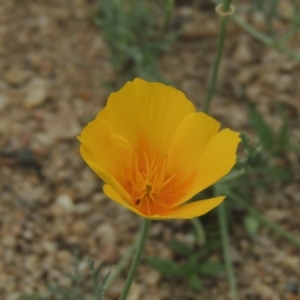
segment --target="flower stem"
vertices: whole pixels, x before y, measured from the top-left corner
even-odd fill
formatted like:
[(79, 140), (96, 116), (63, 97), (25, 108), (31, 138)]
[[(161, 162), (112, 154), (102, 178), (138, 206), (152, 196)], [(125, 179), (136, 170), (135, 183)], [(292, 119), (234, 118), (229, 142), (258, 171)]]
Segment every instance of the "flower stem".
[(123, 289), (121, 294), (119, 298), (119, 300), (125, 300), (129, 291), (137, 268), (139, 264), (144, 247), (147, 238), (147, 234), (150, 226), (150, 220), (146, 219), (143, 219), (143, 222), (139, 238), (137, 242), (136, 251), (135, 256), (132, 263)]
[[(233, 300), (237, 300), (238, 298), (237, 286), (232, 263), (230, 253), (230, 244), (229, 237), (227, 220), (225, 208), (226, 203), (222, 203), (222, 204), (218, 206), (218, 212), (220, 229), (222, 241), (223, 254), (225, 261), (225, 266), (227, 274), (229, 284), (230, 288), (231, 298)], [(219, 185), (215, 188), (218, 189)]]
[[(224, 0), (222, 4), (221, 8), (224, 14), (221, 17), (217, 51), (212, 70), (212, 74), (210, 78), (207, 95), (204, 105), (203, 112), (208, 113), (210, 106), (211, 102), (215, 92), (218, 74), (222, 55), (223, 51), (226, 33), (226, 28), (228, 16), (226, 13), (230, 10), (231, 0)], [(218, 208), (219, 221), (220, 229), (222, 240), (223, 253), (225, 261), (226, 270), (227, 272), (231, 295), (231, 300), (236, 300), (238, 299), (236, 282), (233, 268), (230, 255), (229, 235), (228, 230), (227, 223), (227, 219), (225, 209), (225, 205), (223, 202)], [(214, 187), (217, 191), (218, 186)]]
[(195, 232), (196, 240), (199, 246), (204, 246), (206, 241), (205, 231), (203, 227), (202, 223), (199, 218), (194, 218), (191, 220), (194, 226)]
[[(220, 29), (219, 33), (217, 51), (215, 59), (213, 66), (212, 73), (209, 81), (208, 90), (205, 102), (203, 112), (208, 113), (211, 102), (215, 92), (216, 84), (222, 55), (223, 51), (226, 33), (226, 28), (228, 16), (222, 16), (221, 18), (220, 25)], [(223, 3), (222, 9), (225, 13), (226, 12), (228, 11), (231, 4), (231, 0), (224, 0)]]
[(229, 9), (231, 4), (231, 0), (224, 0), (223, 3), (223, 7), (222, 7), (224, 12), (227, 12)]
[(237, 179), (238, 178), (242, 176), (246, 173), (246, 170), (244, 169), (239, 169), (241, 170), (234, 171), (230, 173), (220, 180), (219, 183), (223, 183), (222, 184), (226, 182), (226, 183)]
[[(231, 296), (231, 300), (238, 300), (238, 296), (236, 280), (235, 278), (234, 271), (230, 254), (230, 244), (228, 228), (227, 219), (225, 208), (226, 203), (222, 203), (222, 204), (218, 206), (218, 210), (219, 222), (220, 229), (222, 241), (223, 254), (225, 262), (225, 266), (227, 274), (227, 277), (229, 284)], [(216, 189), (220, 186), (219, 185), (214, 188)]]
[[(234, 15), (230, 18), (244, 30), (255, 38), (257, 39), (268, 46), (269, 46), (284, 54), (288, 57), (293, 59), (297, 61), (300, 61), (300, 57), (299, 53), (296, 52), (285, 46), (283, 42), (281, 41), (277, 41), (262, 33), (257, 30), (252, 26), (248, 23), (244, 21), (240, 18)], [(217, 0), (212, 0), (212, 2), (216, 4), (220, 2)]]
[(291, 58), (299, 62), (300, 61), (300, 57), (299, 53), (295, 52), (288, 48), (281, 42), (273, 39), (258, 31), (253, 27), (247, 23), (245, 22), (240, 18), (234, 16), (234, 17), (231, 18), (243, 29), (248, 33), (268, 46), (269, 46), (284, 54), (290, 58)]
[(162, 41), (165, 33), (167, 32), (169, 25), (172, 11), (174, 4), (174, 0), (165, 0), (165, 2), (163, 2), (164, 10), (164, 19), (162, 28), (160, 31), (158, 39), (160, 41)]

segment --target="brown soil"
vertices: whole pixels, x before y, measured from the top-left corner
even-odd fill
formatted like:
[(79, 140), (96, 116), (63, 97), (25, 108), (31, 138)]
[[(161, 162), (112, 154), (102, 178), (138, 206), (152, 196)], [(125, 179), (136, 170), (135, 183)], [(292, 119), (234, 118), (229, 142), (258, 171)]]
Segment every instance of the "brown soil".
[[(88, 120), (104, 106), (109, 91), (100, 83), (114, 78), (115, 74), (109, 61), (109, 51), (100, 30), (93, 25), (91, 18), (96, 10), (95, 2), (82, 0), (62, 1), (55, 0), (43, 1), (1, 0), (0, 5), (0, 166), (0, 300), (17, 300), (21, 294), (37, 290), (44, 294), (48, 283), (70, 286), (71, 282), (65, 273), (72, 270), (73, 250), (78, 249), (82, 257), (94, 257), (97, 263), (105, 261), (108, 269), (119, 261), (133, 240), (141, 222), (138, 217), (107, 199), (102, 193), (102, 184), (80, 157), (76, 137)], [(291, 137), (294, 143), (300, 143), (300, 71), (298, 63), (254, 40), (231, 22), (218, 84), (218, 90), (211, 108), (212, 115), (234, 130), (251, 133), (247, 113), (247, 103), (253, 102), (276, 131), (281, 121), (276, 104), (283, 103), (288, 113)], [(292, 294), (291, 287), (297, 288), (300, 282), (300, 262), (299, 249), (262, 225), (256, 240), (251, 240), (240, 221), (232, 229), (232, 250), (240, 299), (290, 300), (300, 299), (299, 293)], [(211, 5), (202, 10), (190, 6), (179, 6), (173, 16), (181, 20), (182, 38), (161, 57), (163, 75), (190, 98), (200, 110), (205, 96), (209, 72), (216, 48), (218, 21)], [(128, 300), (211, 299), (216, 300), (229, 299), (229, 290), (225, 272), (213, 277), (203, 279), (203, 292), (192, 291), (185, 280), (174, 280), (167, 278), (142, 262)], [(299, 237), (300, 194), (299, 155), (288, 153), (281, 159), (294, 175), (294, 181), (282, 183), (277, 180), (271, 188), (252, 190), (253, 201), (258, 210)], [(153, 222), (144, 256), (157, 256), (161, 258), (174, 258), (174, 254), (166, 245), (168, 240), (177, 239), (196, 249), (191, 222), (176, 220), (163, 222)], [(107, 299), (117, 299), (125, 279), (124, 272), (107, 295)], [(264, 30), (260, 14), (256, 12), (244, 17), (255, 26)], [(222, 261), (221, 253), (217, 252), (208, 258), (212, 261)], [(80, 265), (81, 272), (88, 275), (88, 264), (84, 260)], [(299, 51), (300, 33), (291, 41)], [(276, 26), (284, 31), (286, 20)]]

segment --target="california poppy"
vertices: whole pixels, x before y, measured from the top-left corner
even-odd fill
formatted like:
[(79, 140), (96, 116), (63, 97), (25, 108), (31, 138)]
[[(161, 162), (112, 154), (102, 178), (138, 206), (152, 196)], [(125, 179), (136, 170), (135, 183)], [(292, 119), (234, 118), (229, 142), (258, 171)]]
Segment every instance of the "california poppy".
[(95, 119), (86, 126), (78, 138), (81, 143), (80, 150), (82, 157), (90, 167), (104, 182), (104, 193), (111, 199), (139, 215), (149, 219), (162, 219), (177, 218), (188, 219), (203, 215), (221, 203), (225, 196), (185, 203), (194, 195), (215, 183), (230, 171), (236, 162), (236, 150), (240, 141), (239, 133), (226, 129), (219, 131), (220, 123), (213, 118), (202, 112), (196, 112), (194, 105), (187, 99), (183, 93), (173, 87), (140, 79), (136, 79), (131, 82), (127, 82), (121, 90), (110, 95), (107, 104), (98, 114)]

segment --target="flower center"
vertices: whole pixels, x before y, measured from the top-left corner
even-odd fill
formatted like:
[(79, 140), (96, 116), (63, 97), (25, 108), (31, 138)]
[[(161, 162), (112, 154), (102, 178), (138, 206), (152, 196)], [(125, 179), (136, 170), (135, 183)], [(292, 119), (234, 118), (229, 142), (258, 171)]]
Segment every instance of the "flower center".
[(128, 192), (131, 194), (134, 204), (141, 210), (148, 214), (146, 215), (152, 215), (154, 207), (158, 206), (161, 199), (160, 195), (162, 192), (171, 191), (171, 187), (172, 181), (176, 174), (168, 174), (166, 167), (166, 158), (163, 162), (159, 162), (153, 158), (150, 162), (145, 152), (143, 154), (140, 159), (136, 156), (134, 163), (132, 175), (128, 177)]

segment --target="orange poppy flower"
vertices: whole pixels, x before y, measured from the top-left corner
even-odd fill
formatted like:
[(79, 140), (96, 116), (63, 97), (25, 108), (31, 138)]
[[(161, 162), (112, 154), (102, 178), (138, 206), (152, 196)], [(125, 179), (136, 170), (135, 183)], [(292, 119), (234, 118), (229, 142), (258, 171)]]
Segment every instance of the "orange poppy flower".
[(219, 131), (220, 125), (215, 119), (201, 112), (196, 112), (193, 103), (187, 99), (183, 93), (172, 87), (158, 83), (148, 82), (141, 79), (136, 79), (131, 82), (127, 82), (121, 90), (110, 95), (106, 107), (99, 112), (95, 119), (86, 126), (78, 138), (81, 143), (80, 151), (83, 158), (90, 167), (105, 183), (104, 192), (108, 197), (137, 214), (149, 219), (162, 219), (177, 218), (188, 219), (203, 215), (221, 203), (226, 196), (217, 197), (186, 203), (192, 196), (210, 186), (227, 174), (232, 168), (236, 161), (236, 149), (240, 141), (239, 133), (226, 129)]

